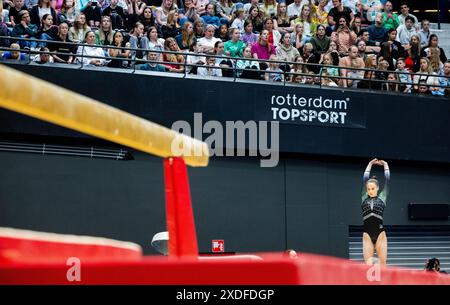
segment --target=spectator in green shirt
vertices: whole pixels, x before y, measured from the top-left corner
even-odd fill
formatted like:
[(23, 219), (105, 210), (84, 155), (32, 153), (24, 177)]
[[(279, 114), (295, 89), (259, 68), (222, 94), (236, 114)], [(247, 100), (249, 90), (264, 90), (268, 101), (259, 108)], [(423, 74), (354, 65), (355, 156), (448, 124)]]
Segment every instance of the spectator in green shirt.
[(224, 43), (224, 54), (228, 56), (235, 57), (242, 57), (243, 49), (245, 45), (240, 39), (240, 32), (238, 28), (231, 28), (229, 32), (231, 39)]
[(393, 29), (397, 29), (400, 24), (399, 20), (398, 15), (392, 12), (393, 7), (391, 2), (387, 1), (384, 6), (383, 19), (383, 23), (382, 21), (383, 26), (386, 30)]

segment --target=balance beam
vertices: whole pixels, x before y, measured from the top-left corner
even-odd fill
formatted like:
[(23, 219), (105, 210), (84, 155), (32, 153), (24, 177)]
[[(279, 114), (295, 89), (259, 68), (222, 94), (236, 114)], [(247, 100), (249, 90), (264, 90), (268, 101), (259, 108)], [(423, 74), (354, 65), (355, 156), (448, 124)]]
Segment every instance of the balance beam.
[[(0, 64), (0, 107), (52, 123), (138, 150), (164, 158), (171, 157), (182, 157), (187, 165), (194, 166), (207, 166), (209, 157), (207, 144), (196, 139), (183, 135), (172, 130), (92, 99), (52, 84)], [(174, 141), (179, 144), (180, 150), (187, 153), (181, 156), (173, 155), (171, 146)]]

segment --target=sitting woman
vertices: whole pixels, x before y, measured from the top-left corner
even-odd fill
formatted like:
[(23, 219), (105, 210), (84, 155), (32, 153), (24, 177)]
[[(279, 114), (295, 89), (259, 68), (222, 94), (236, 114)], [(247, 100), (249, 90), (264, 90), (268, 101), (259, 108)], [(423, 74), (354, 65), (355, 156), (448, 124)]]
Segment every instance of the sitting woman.
[(298, 83), (305, 83), (305, 77), (308, 72), (308, 70), (304, 63), (303, 57), (299, 54), (294, 60), (295, 64), (293, 64), (293, 66), (289, 74), (290, 74), (290, 78), (291, 82)]
[(59, 24), (59, 29), (58, 34), (55, 41), (60, 43), (48, 43), (48, 47), (50, 51), (60, 54), (52, 54), (54, 62), (72, 64), (75, 58), (74, 53), (76, 52), (76, 48), (71, 44), (72, 42), (68, 37), (69, 27), (67, 23), (63, 22)]
[[(106, 62), (104, 56), (104, 52), (102, 48), (95, 45), (95, 33), (89, 30), (86, 34), (84, 43), (90, 46), (79, 46), (77, 52), (78, 57), (77, 58), (78, 62), (82, 62), (82, 65), (93, 66), (104, 66)], [(88, 55), (90, 57), (84, 57)]]
[(186, 21), (183, 25), (181, 32), (181, 34), (177, 35), (175, 38), (180, 49), (181, 50), (183, 51), (191, 49), (191, 46), (196, 43), (196, 41), (192, 23), (188, 21)]
[[(158, 37), (158, 32), (156, 27), (154, 26), (153, 26), (149, 28), (147, 33), (148, 43), (148, 47), (147, 45), (148, 50), (153, 50), (160, 51), (162, 52), (164, 49), (164, 44), (165, 40), (161, 38)], [(159, 53), (157, 54), (161, 55), (161, 53)], [(160, 58), (160, 56), (157, 57)]]
[(439, 85), (439, 80), (436, 73), (435, 72), (434, 73), (432, 68), (431, 63), (428, 58), (424, 57), (420, 59), (420, 68), (418, 72), (416, 73), (420, 74), (424, 74), (422, 75), (414, 75), (413, 79), (414, 89), (416, 90), (418, 89), (418, 85), (421, 80), (426, 81), (426, 83), (429, 87), (429, 89), (433, 95), (437, 93), (434, 93), (439, 91), (439, 87), (434, 87), (435, 85)]
[(178, 11), (174, 10), (169, 12), (167, 17), (167, 21), (165, 25), (161, 26), (161, 30), (163, 38), (166, 39), (169, 37), (173, 37), (173, 38), (180, 34), (181, 30), (181, 27), (179, 23), (179, 16)]
[(245, 20), (244, 25), (244, 33), (242, 34), (240, 39), (248, 46), (250, 46), (256, 42), (257, 42), (259, 36), (254, 33), (253, 32), (253, 25), (251, 21), (247, 20)]
[[(299, 51), (294, 47), (292, 46), (291, 41), (291, 34), (288, 32), (284, 32), (281, 37), (281, 40), (276, 50), (276, 53), (278, 60), (282, 61), (293, 62), (298, 55), (300, 55)], [(292, 64), (288, 63), (289, 64), (282, 64), (280, 65), (280, 69), (286, 72), (288, 72), (292, 69)]]
[(277, 12), (276, 17), (274, 20), (274, 28), (280, 32), (281, 34), (286, 33), (292, 33), (294, 29), (290, 23), (290, 19), (287, 13), (287, 6), (285, 2), (280, 2), (277, 7)]
[(69, 39), (74, 42), (78, 43), (83, 41), (85, 37), (87, 32), (91, 31), (90, 27), (88, 26), (86, 20), (86, 16), (82, 13), (78, 13), (80, 14), (76, 15), (75, 20), (73, 25), (74, 26), (69, 29)]
[[(110, 48), (108, 51), (108, 55), (113, 58), (108, 64), (108, 67), (121, 68), (126, 68), (128, 65), (128, 61), (124, 60), (129, 58), (131, 54), (131, 50), (118, 49), (114, 49)], [(113, 46), (117, 47), (126, 48), (130, 48), (130, 43), (128, 42), (125, 43), (123, 33), (120, 31), (116, 31), (113, 35)]]
[(51, 14), (44, 14), (42, 18), (40, 27), (37, 34), (38, 39), (45, 40), (55, 40), (58, 34), (58, 26), (54, 25), (53, 22), (53, 18)]
[(74, 0), (63, 0), (61, 9), (59, 13), (58, 14), (58, 21), (59, 23), (66, 22), (70, 27), (74, 24), (76, 16), (77, 11), (76, 9)]
[[(144, 27), (142, 23), (138, 22), (136, 22), (133, 29), (130, 33), (129, 41), (131, 46), (131, 48), (137, 49), (137, 48), (145, 50), (146, 50), (150, 49), (148, 47), (149, 43), (148, 42), (148, 38), (144, 36)], [(132, 51), (132, 57), (135, 58), (141, 59), (145, 57), (146, 57), (146, 52), (141, 50), (137, 51)]]
[[(179, 54), (165, 53), (163, 53), (163, 66), (165, 66), (166, 70), (170, 72), (183, 73), (184, 71), (184, 66), (183, 66), (179, 64), (184, 64), (185, 60), (183, 55)], [(171, 37), (170, 37), (165, 40), (164, 47), (165, 47), (165, 51), (176, 52), (181, 52), (175, 39)]]

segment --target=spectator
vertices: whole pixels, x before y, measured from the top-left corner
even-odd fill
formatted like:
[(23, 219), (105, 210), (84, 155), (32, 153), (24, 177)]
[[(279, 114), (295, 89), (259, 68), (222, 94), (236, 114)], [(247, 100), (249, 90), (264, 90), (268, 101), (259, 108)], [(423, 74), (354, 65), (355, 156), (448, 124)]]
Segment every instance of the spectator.
[(322, 79), (322, 84), (324, 84), (328, 86), (339, 86), (336, 84), (340, 81), (338, 77), (340, 73), (338, 68), (333, 66), (335, 66), (335, 65), (332, 53), (327, 53), (325, 54), (324, 54), (321, 62), (320, 63), (325, 66), (323, 67), (322, 68), (322, 73), (323, 77), (325, 74), (326, 78), (326, 80)]
[(446, 61), (443, 68), (440, 72), (439, 75), (442, 77), (439, 77), (439, 85), (441, 86), (436, 93), (436, 95), (443, 95), (448, 96), (450, 93), (450, 61)]
[(244, 32), (242, 36), (241, 35), (241, 40), (248, 46), (250, 46), (255, 43), (258, 39), (258, 34), (257, 36), (254, 32), (253, 34), (253, 25), (251, 21), (247, 20), (244, 23)]
[(250, 8), (249, 12), (250, 12), (247, 20), (251, 21), (253, 26), (253, 32), (254, 30), (257, 34), (258, 33), (262, 32), (263, 28), (263, 20), (262, 16), (263, 14), (258, 7), (259, 6), (254, 6)]
[(310, 85), (317, 85), (316, 78), (314, 74), (314, 72), (310, 71), (309, 71), (305, 77), (305, 84)]
[(69, 64), (73, 63), (75, 58), (74, 56), (76, 51), (74, 46), (71, 43), (73, 42), (69, 38), (68, 34), (69, 30), (69, 26), (65, 21), (59, 24), (57, 36), (54, 41), (58, 43), (51, 43), (53, 42), (48, 43), (48, 47), (50, 51), (57, 53), (62, 53), (60, 54), (52, 54), (54, 61), (58, 63), (65, 63)]
[(225, 23), (224, 23), (222, 24), (221, 24), (218, 31), (216, 31), (216, 33), (215, 37), (219, 39), (223, 42), (225, 42), (229, 40), (228, 27), (229, 26)]
[[(108, 63), (108, 67), (120, 68), (124, 68), (128, 67), (129, 62), (124, 59), (130, 58), (131, 54), (131, 50), (117, 49), (110, 48), (108, 51), (108, 55), (113, 59)], [(112, 38), (112, 45), (116, 47), (125, 48), (130, 48), (131, 44), (125, 41), (122, 31), (115, 31)]]
[(183, 26), (185, 22), (189, 21), (190, 22), (192, 23), (199, 19), (200, 19), (200, 15), (197, 12), (196, 7), (194, 3), (194, 0), (185, 0), (184, 3), (184, 8), (180, 10), (179, 9), (180, 19), (180, 25)]
[(309, 40), (307, 36), (305, 35), (304, 34), (304, 27), (302, 23), (297, 23), (294, 29), (295, 29), (293, 34), (291, 36), (291, 42), (295, 48), (297, 48), (299, 51), (303, 49), (305, 43)]
[(393, 29), (397, 29), (400, 25), (397, 14), (393, 13), (392, 9), (393, 9), (392, 3), (388, 0), (384, 5), (383, 19), (382, 24), (383, 22), (383, 26), (386, 30)]
[(50, 5), (50, 0), (39, 0), (37, 5), (33, 7), (30, 11), (30, 15), (31, 23), (32, 24), (39, 26), (41, 23), (42, 17), (46, 14), (51, 14), (52, 18), (56, 23), (57, 21), (57, 16), (55, 11)]
[(232, 14), (233, 4), (231, 0), (220, 0), (216, 2), (216, 5), (217, 15), (220, 16), (220, 23), (223, 24), (227, 24), (231, 23), (232, 18)]
[(287, 8), (287, 12), (288, 16), (290, 19), (294, 19), (298, 17), (300, 15), (302, 6), (302, 0), (294, 0), (294, 2), (288, 5)]
[(351, 20), (353, 20), (354, 16), (352, 10), (348, 7), (347, 7), (342, 4), (342, 0), (332, 0), (333, 7), (328, 13), (328, 23), (330, 27), (334, 29), (338, 27), (339, 25), (339, 21), (341, 17), (344, 17), (347, 23), (349, 24)]
[(123, 8), (120, 6), (118, 6), (118, 0), (110, 0), (109, 6), (104, 9), (102, 13), (103, 16), (109, 16), (111, 20), (113, 30), (114, 29), (123, 29), (124, 25), (125, 15)]
[(159, 27), (160, 26), (166, 25), (169, 12), (177, 9), (177, 5), (175, 4), (173, 0), (162, 0), (162, 2), (161, 6), (156, 9), (156, 23)]
[(181, 51), (191, 49), (191, 46), (196, 43), (196, 42), (193, 25), (191, 22), (188, 21), (183, 24), (183, 26), (180, 34), (175, 37), (175, 39)]
[(11, 49), (15, 49), (11, 51), (5, 51), (2, 55), (2, 59), (9, 60), (25, 61), (26, 59), (26, 54), (20, 52), (20, 45), (16, 43), (12, 43), (9, 47)]
[(169, 37), (175, 37), (181, 33), (181, 27), (179, 23), (179, 15), (177, 11), (173, 10), (168, 13), (167, 18), (166, 24), (162, 25), (161, 28), (162, 36), (165, 40)]
[(158, 37), (158, 33), (157, 29), (154, 25), (153, 27), (150, 27), (148, 33), (147, 31), (148, 46), (147, 46), (149, 50), (158, 51), (162, 52), (161, 53), (155, 52), (153, 52), (158, 54), (158, 58), (159, 60), (160, 56), (164, 50), (164, 44), (165, 40), (161, 38)]
[(84, 13), (80, 13), (76, 15), (73, 27), (72, 26), (69, 30), (69, 40), (70, 40), (77, 43), (83, 41), (85, 37), (87, 32), (91, 31), (91, 29), (87, 24), (87, 22), (86, 17)]
[[(15, 37), (26, 38), (30, 39), (31, 38), (35, 38), (37, 34), (37, 30), (38, 30), (36, 25), (30, 23), (30, 16), (28, 11), (24, 10), (20, 12), (19, 11), (18, 19), (20, 19), (20, 23), (17, 23), (14, 27), (12, 31), (11, 36)], [(37, 44), (27, 41), (19, 41), (18, 44), (22, 47), (20, 48), (29, 47), (33, 47)]]
[(203, 19), (199, 19), (195, 21), (193, 25), (194, 27), (194, 34), (197, 41), (201, 38), (204, 37), (205, 31), (204, 23)]
[(101, 7), (100, 7), (98, 2), (97, 1), (87, 0), (77, 0), (78, 2), (77, 6), (76, 6), (80, 11), (80, 12), (84, 13), (86, 18), (87, 24), (91, 27), (99, 27), (101, 20)]
[[(355, 46), (351, 46), (348, 51), (348, 56), (341, 58), (339, 65), (341, 69), (341, 75), (344, 77), (351, 78), (353, 79), (342, 79), (342, 87), (352, 87), (356, 88), (358, 81), (360, 81), (356, 79), (362, 79), (364, 74), (363, 70), (354, 70), (357, 69), (364, 69), (365, 65), (364, 60), (358, 56), (358, 48)], [(353, 68), (349, 70), (345, 68)]]
[(366, 43), (362, 40), (358, 40), (356, 44), (356, 46), (358, 49), (358, 57), (362, 59), (363, 59), (364, 63), (365, 61), (367, 56), (366, 51)]
[(274, 18), (274, 24), (275, 22), (274, 28), (280, 32), (281, 34), (284, 33), (288, 32), (289, 33), (293, 32), (293, 28), (290, 23), (290, 17), (288, 16), (286, 2), (282, 2), (278, 4), (276, 18)]
[(365, 52), (368, 53), (379, 53), (381, 49), (378, 45), (377, 47), (377, 42), (370, 40), (369, 31), (366, 29), (362, 29), (358, 35), (358, 38), (363, 41), (364, 41), (366, 45), (366, 49)]
[(39, 64), (46, 64), (53, 63), (54, 61), (53, 57), (51, 57), (49, 53), (49, 49), (46, 47), (42, 47), (38, 50), (43, 53), (40, 53), (35, 55), (33, 59), (33, 61)]
[[(129, 40), (131, 48), (136, 49), (141, 49), (148, 50), (149, 48), (149, 43), (148, 38), (144, 36), (144, 27), (142, 23), (138, 22), (136, 22), (133, 29), (130, 34)], [(135, 58), (141, 59), (147, 57), (146, 52), (140, 50), (138, 51), (132, 51), (132, 57)]]
[(318, 25), (317, 28), (316, 35), (315, 35), (311, 38), (310, 42), (313, 46), (315, 52), (319, 54), (322, 54), (328, 51), (331, 40), (328, 36), (325, 35), (326, 29), (324, 25)]
[(291, 26), (293, 27), (298, 23), (302, 23), (304, 27), (304, 34), (307, 38), (308, 42), (309, 40), (314, 33), (315, 35), (316, 29), (316, 24), (313, 22), (312, 17), (311, 8), (309, 5), (305, 4), (306, 5), (303, 5), (301, 13), (299, 17), (291, 22)]
[[(90, 46), (79, 46), (77, 52), (78, 57), (77, 58), (78, 61), (87, 66), (104, 66), (106, 62), (104, 57), (105, 55), (103, 49), (95, 45), (95, 33), (89, 30), (86, 34), (84, 43)], [(90, 57), (83, 57), (88, 56)]]
[(222, 77), (222, 71), (218, 66), (216, 63), (216, 58), (208, 56), (206, 59), (206, 65), (204, 66), (198, 67), (197, 71), (197, 75), (201, 76), (218, 77)]
[[(304, 61), (307, 66), (308, 71), (311, 71), (315, 73), (315, 74), (319, 74), (320, 68), (320, 66), (316, 65), (319, 63), (320, 59), (320, 55), (316, 54), (311, 43), (306, 43), (301, 53), (301, 57), (302, 56)], [(312, 64), (310, 65), (307, 64)]]
[(342, 17), (338, 19), (339, 25), (339, 26), (336, 30), (336, 31), (332, 33), (331, 40), (333, 40), (337, 44), (339, 55), (343, 56), (347, 55), (349, 47), (352, 45), (356, 42), (357, 35), (352, 31), (351, 31), (347, 24), (346, 18)]
[(405, 19), (405, 23), (404, 25), (400, 25), (397, 30), (397, 35), (396, 40), (400, 42), (403, 46), (408, 45), (412, 35), (418, 35), (414, 26), (414, 20), (412, 17), (408, 16)]
[(387, 79), (389, 64), (387, 60), (386, 60), (381, 56), (379, 56), (377, 60), (378, 62), (376, 74), (376, 78), (379, 80), (386, 81)]
[(149, 71), (164, 72), (167, 70), (166, 69), (162, 64), (158, 63), (159, 61), (160, 54), (155, 52), (149, 52), (148, 55), (148, 60), (151, 61), (146, 63), (146, 64), (140, 66), (139, 69), (142, 70)]
[(233, 69), (232, 69), (234, 66), (232, 61), (228, 58), (221, 58), (225, 56), (224, 49), (224, 43), (220, 40), (215, 43), (214, 50), (214, 54), (217, 56), (221, 56), (216, 58), (216, 61), (221, 68), (222, 70), (222, 76), (227, 77), (233, 77), (234, 73)]
[(420, 66), (420, 60), (422, 52), (421, 50), (420, 39), (418, 35), (413, 35), (409, 44), (409, 47), (406, 48), (407, 54), (408, 54), (405, 60), (405, 64), (408, 69), (412, 72), (416, 72), (419, 70)]
[(18, 16), (20, 11), (27, 11), (27, 7), (25, 6), (24, 5), (24, 0), (13, 0), (13, 5), (15, 6), (10, 7), (9, 12), (9, 16), (11, 28), (12, 26), (13, 28), (16, 24), (20, 24), (21, 18)]
[(293, 67), (290, 72), (291, 76), (291, 81), (297, 83), (305, 83), (305, 76), (308, 72), (308, 70), (301, 55), (300, 55), (295, 58), (294, 62)]
[(377, 56), (374, 54), (368, 54), (365, 61), (365, 69), (371, 69), (375, 70), (377, 67)]
[(196, 43), (193, 43), (195, 44), (191, 45), (186, 57), (186, 73), (193, 74), (197, 74), (197, 65), (203, 65), (207, 62), (205, 56), (201, 55), (198, 51)]
[(276, 55), (271, 55), (270, 60), (272, 61), (269, 63), (269, 67), (265, 70), (265, 75), (264, 77), (266, 81), (275, 82), (279, 82), (284, 81), (284, 76), (283, 72), (279, 67), (279, 63), (275, 61), (279, 60), (277, 59)]
[(414, 28), (418, 29), (418, 21), (417, 17), (412, 14), (409, 13), (409, 7), (407, 3), (406, 2), (402, 2), (400, 6), (400, 9), (401, 13), (398, 17), (398, 18), (400, 25), (405, 25), (406, 17), (410, 17), (413, 18), (413, 24)]
[[(297, 48), (293, 47), (291, 43), (291, 34), (289, 33), (285, 33), (281, 35), (281, 40), (276, 50), (276, 54), (277, 58), (281, 61), (294, 62), (295, 58), (300, 55), (299, 50), (298, 52)], [(290, 71), (292, 67), (292, 64), (284, 64), (279, 67), (284, 71)]]
[(231, 25), (231, 28), (237, 28), (240, 32), (241, 34), (244, 33), (244, 25), (245, 17), (244, 10), (242, 9), (237, 9), (234, 13), (234, 17), (233, 21)]
[(58, 23), (66, 22), (70, 27), (74, 24), (76, 16), (75, 0), (64, 0), (60, 11), (58, 14)]
[[(127, 12), (126, 21), (127, 25), (127, 29), (132, 28), (134, 27), (135, 23), (139, 21), (140, 22), (144, 9), (145, 11), (146, 4), (140, 0), (126, 0), (127, 6), (126, 8)], [(159, 15), (164, 21), (164, 25), (168, 16), (164, 14), (165, 10), (166, 9), (164, 9), (162, 14)], [(158, 10), (162, 8), (158, 7), (156, 10), (155, 15), (158, 17)], [(176, 9), (176, 7), (172, 7), (174, 8), (169, 8), (167, 9), (167, 13), (171, 10)], [(159, 26), (163, 25), (157, 23), (158, 27)], [(163, 4), (165, 3), (164, 0), (163, 0)]]
[(402, 83), (404, 86), (404, 91), (402, 92), (408, 93), (412, 92), (411, 91), (411, 87), (412, 81), (411, 77), (410, 72), (407, 68), (406, 70), (405, 62), (405, 58), (398, 58), (396, 66), (396, 72), (403, 72), (398, 74), (399, 79)]
[[(263, 30), (260, 35), (257, 42), (253, 44), (251, 50), (252, 50), (252, 54), (255, 59), (269, 59), (271, 55), (275, 55), (275, 50), (273, 45), (269, 43), (268, 38), (269, 34), (267, 30)], [(263, 65), (265, 64), (264, 63), (260, 63), (260, 65), (262, 69), (260, 70), (264, 70), (268, 67)]]
[(438, 48), (426, 48), (424, 51), (426, 52), (426, 56), (430, 61), (432, 69), (433, 72), (438, 73), (443, 68), (443, 64), (440, 59), (440, 49)]
[(388, 32), (388, 41), (383, 43), (381, 47), (381, 50), (380, 55), (389, 62), (389, 70), (393, 71), (395, 68), (395, 64), (396, 60), (400, 57), (404, 57), (406, 56), (406, 52), (403, 46), (396, 39), (396, 37), (398, 37), (397, 31), (391, 28)]
[(246, 46), (243, 51), (243, 58), (238, 60), (236, 64), (237, 73), (237, 77), (248, 79), (260, 79), (259, 67), (259, 63), (258, 62), (253, 60), (251, 48), (252, 47)]
[(230, 34), (231, 39), (224, 43), (224, 51), (225, 55), (232, 57), (242, 57), (243, 53), (242, 52), (245, 45), (240, 39), (240, 34), (241, 36), (239, 29), (235, 28), (230, 28), (229, 34)]
[(338, 87), (338, 86), (335, 81), (331, 78), (330, 79), (330, 75), (326, 72), (323, 72), (321, 76), (321, 84), (322, 86), (333, 87)]
[(350, 24), (350, 29), (358, 35), (358, 34), (362, 29), (362, 25), (361, 18), (359, 17), (355, 17)]
[(209, 0), (197, 0), (196, 3), (196, 7), (197, 13), (201, 16), (206, 13), (206, 7), (209, 2)]
[(206, 25), (213, 25), (215, 30), (219, 28), (221, 23), (220, 24), (220, 20), (216, 15), (216, 13), (214, 4), (210, 3), (206, 6), (206, 11), (205, 15), (201, 16), (201, 17)]
[(319, 0), (318, 6), (314, 8), (316, 9), (315, 10), (313, 18), (313, 22), (318, 25), (319, 24), (323, 24), (323, 25), (327, 24), (328, 20), (328, 10), (325, 9), (325, 7), (328, 2), (328, 0)]
[(420, 80), (418, 84), (416, 89), (415, 90), (416, 93), (422, 95), (431, 95), (431, 91), (430, 91), (428, 86), (426, 80)]
[(275, 46), (277, 46), (280, 41), (281, 37), (281, 35), (279, 31), (274, 29), (273, 25), (274, 23), (272, 19), (270, 18), (266, 18), (264, 21), (264, 29), (268, 31), (269, 34), (268, 39), (269, 43)]
[(430, 24), (429, 20), (425, 19), (423, 19), (421, 23), (421, 28), (418, 33), (418, 35), (419, 35), (422, 48), (426, 46), (428, 44), (431, 33), (430, 28)]
[(42, 18), (39, 29), (36, 36), (39, 38), (37, 39), (46, 40), (55, 40), (58, 34), (58, 27), (55, 25), (53, 25), (53, 19), (52, 15), (48, 14), (45, 14)]
[(95, 31), (96, 39), (96, 44), (99, 45), (105, 46), (109, 45), (113, 43), (113, 34), (114, 36), (111, 20), (109, 16), (106, 15), (101, 17), (101, 24), (100, 28)]
[(263, 18), (273, 18), (276, 14), (277, 8), (277, 4), (275, 0), (263, 0), (263, 2), (260, 6)]
[(214, 35), (215, 29), (213, 25), (210, 24), (206, 26), (205, 35), (203, 38), (199, 39), (197, 43), (199, 52), (204, 53), (213, 53), (214, 49), (214, 46), (217, 41), (220, 41), (220, 39), (214, 37)]
[(439, 51), (439, 57), (441, 62), (444, 63), (447, 61), (447, 57), (446, 57), (444, 49), (439, 46), (438, 40), (438, 36), (435, 34), (431, 34), (429, 38), (429, 40), (428, 44), (422, 52), (421, 50), (421, 55), (422, 57), (426, 57), (427, 55), (425, 50), (428, 49), (438, 49)]
[(393, 73), (389, 73), (387, 76), (387, 80), (386, 82), (382, 84), (382, 90), (386, 91), (397, 92), (403, 92), (404, 89), (402, 85), (398, 83), (400, 82), (398, 77), (397, 74)]
[(383, 26), (383, 15), (384, 14), (378, 13), (375, 18), (375, 24), (374, 24), (368, 28), (369, 36), (370, 40), (375, 42), (376, 46), (380, 46), (386, 39), (387, 30)]
[[(170, 72), (182, 73), (184, 72), (184, 68), (185, 67), (180, 64), (184, 64), (185, 60), (183, 55), (179, 54), (165, 53), (163, 55), (163, 61), (166, 62), (164, 65), (166, 69)], [(180, 52), (180, 50), (177, 43), (175, 39), (171, 37), (170, 37), (165, 40), (164, 46), (166, 51), (176, 52)]]
[(144, 26), (144, 32), (147, 33), (148, 33), (150, 27), (154, 27), (156, 25), (154, 16), (152, 8), (150, 6), (146, 6), (148, 7), (145, 7), (143, 12), (141, 16), (140, 17), (140, 21)]
[[(362, 5), (362, 0), (357, 0), (355, 6), (355, 18), (360, 18), (361, 22), (361, 29), (363, 29), (368, 28), (371, 24), (367, 17), (367, 10), (363, 4)], [(359, 36), (359, 32), (355, 32), (358, 34)]]
[(429, 89), (433, 95), (434, 93), (435, 95), (434, 91), (438, 91), (439, 89), (438, 87), (434, 87), (435, 85), (439, 85), (439, 80), (436, 73), (433, 72), (430, 61), (425, 57), (424, 57), (420, 59), (420, 69), (416, 72), (424, 75), (414, 75), (413, 80), (414, 88), (418, 90), (418, 85), (421, 80), (425, 80), (427, 85), (430, 86)]

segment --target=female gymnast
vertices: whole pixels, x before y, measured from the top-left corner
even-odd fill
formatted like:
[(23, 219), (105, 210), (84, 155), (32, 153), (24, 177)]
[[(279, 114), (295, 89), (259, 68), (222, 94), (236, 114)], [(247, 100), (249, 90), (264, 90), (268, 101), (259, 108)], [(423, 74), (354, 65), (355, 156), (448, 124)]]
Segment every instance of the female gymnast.
[[(387, 239), (383, 224), (383, 215), (386, 205), (386, 201), (388, 194), (388, 186), (390, 175), (388, 163), (382, 160), (374, 159), (366, 166), (363, 178), (362, 203), (362, 208), (364, 225), (363, 242), (363, 255), (366, 264), (371, 265), (373, 264), (374, 249), (375, 250), (381, 266), (385, 266), (387, 258)], [(379, 183), (375, 176), (369, 179), (372, 165), (379, 165), (384, 167), (385, 183), (382, 191), (379, 194)]]

